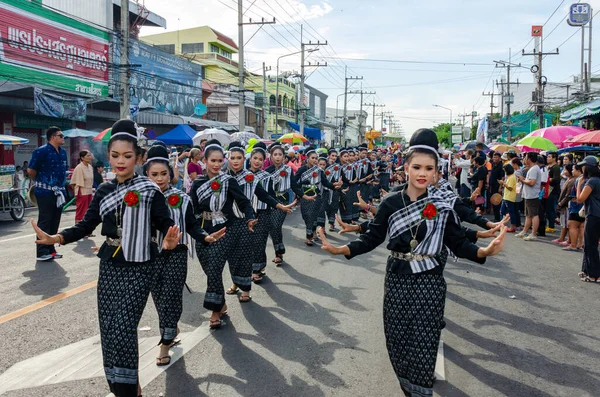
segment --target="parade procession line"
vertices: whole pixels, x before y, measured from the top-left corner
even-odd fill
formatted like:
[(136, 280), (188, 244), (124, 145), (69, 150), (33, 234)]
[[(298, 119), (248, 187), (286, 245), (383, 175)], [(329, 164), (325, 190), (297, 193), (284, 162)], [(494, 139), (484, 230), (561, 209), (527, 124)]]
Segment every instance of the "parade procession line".
[[(99, 334), (95, 336), (31, 358), (16, 364), (0, 375), (0, 395), (8, 391), (32, 388), (72, 381), (104, 377), (104, 372)], [(171, 349), (171, 362), (168, 366), (159, 367), (155, 365), (156, 346), (157, 336), (139, 338), (139, 365), (141, 385), (143, 388), (207, 337), (211, 332), (205, 325), (197, 328), (193, 331), (180, 334), (181, 343)], [(68, 361), (69, 365), (63, 365)]]

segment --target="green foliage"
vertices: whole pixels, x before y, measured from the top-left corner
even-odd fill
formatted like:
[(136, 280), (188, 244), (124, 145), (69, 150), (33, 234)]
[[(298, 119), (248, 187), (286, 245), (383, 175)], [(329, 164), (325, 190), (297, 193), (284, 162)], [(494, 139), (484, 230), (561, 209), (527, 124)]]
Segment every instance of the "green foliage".
[(471, 127), (470, 140), (476, 140), (477, 136), (477, 125), (474, 125)]
[(512, 137), (512, 140), (516, 141), (521, 139), (525, 137), (528, 134), (525, 132), (520, 132), (518, 133)]
[(447, 123), (442, 123), (432, 128), (432, 129), (436, 134), (440, 145), (444, 144), (447, 148), (452, 146), (451, 141), (451, 128), (452, 128), (451, 124)]

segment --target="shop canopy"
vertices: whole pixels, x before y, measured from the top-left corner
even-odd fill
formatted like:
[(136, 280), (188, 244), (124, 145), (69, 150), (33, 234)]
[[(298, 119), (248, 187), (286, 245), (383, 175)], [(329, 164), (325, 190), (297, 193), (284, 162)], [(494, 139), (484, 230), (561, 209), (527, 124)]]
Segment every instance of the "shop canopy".
[(157, 137), (156, 139), (161, 141), (168, 145), (192, 145), (192, 138), (196, 135), (197, 131), (188, 125), (186, 124), (180, 124), (173, 129)]
[(18, 145), (25, 144), (29, 143), (29, 140), (15, 136), (9, 135), (0, 135), (0, 144), (3, 145)]
[[(304, 127), (303, 135), (307, 137), (307, 138), (314, 139), (319, 141), (323, 140), (323, 134), (321, 130), (316, 128), (312, 128), (305, 126)], [(288, 121), (288, 125), (293, 129), (300, 132), (300, 127), (298, 124), (294, 123)]]
[(580, 105), (574, 108), (561, 113), (560, 117), (560, 121), (564, 121), (563, 122), (576, 120), (591, 116), (600, 113), (600, 99), (596, 99), (584, 104)]

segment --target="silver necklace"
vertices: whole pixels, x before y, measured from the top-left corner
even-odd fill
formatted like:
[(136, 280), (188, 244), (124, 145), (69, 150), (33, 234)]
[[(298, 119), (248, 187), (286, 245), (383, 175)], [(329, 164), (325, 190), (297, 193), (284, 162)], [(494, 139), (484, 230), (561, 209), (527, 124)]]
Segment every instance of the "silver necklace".
[[(122, 224), (122, 220), (124, 207), (124, 203), (123, 200), (119, 200), (121, 201), (120, 206), (119, 206), (116, 211), (116, 215), (117, 237), (121, 239), (123, 231)], [(121, 197), (120, 196), (120, 188), (122, 184), (117, 183), (117, 196)], [(125, 190), (128, 190), (131, 185), (133, 178), (131, 178), (126, 187)]]
[[(411, 239), (409, 243), (410, 249), (410, 253), (412, 254), (417, 247), (419, 243), (419, 242), (416, 238), (421, 223), (422, 223), (422, 219), (417, 225), (414, 234), (411, 227), (409, 227), (409, 230), (411, 234)], [(404, 208), (406, 208), (406, 203), (404, 197), (405, 191), (404, 189), (401, 193), (401, 197), (403, 202)]]

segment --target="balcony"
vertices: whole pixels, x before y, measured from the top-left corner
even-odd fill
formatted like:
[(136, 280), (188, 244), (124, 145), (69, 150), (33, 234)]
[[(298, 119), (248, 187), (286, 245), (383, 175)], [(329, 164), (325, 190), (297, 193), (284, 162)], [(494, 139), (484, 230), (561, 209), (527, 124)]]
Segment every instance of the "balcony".
[(204, 54), (194, 54), (194, 59), (197, 60), (205, 59), (206, 60), (213, 60), (228, 64), (238, 68), (239, 64), (238, 63), (223, 56), (215, 53), (206, 53)]
[[(278, 110), (278, 114), (284, 118), (287, 118), (291, 120), (289, 121), (295, 121), (296, 116), (296, 112), (294, 109), (282, 108), (280, 107)], [(276, 110), (276, 106), (270, 106), (270, 114), (275, 114)]]

